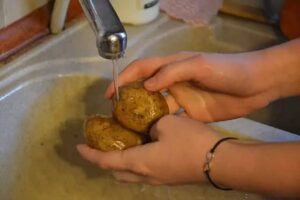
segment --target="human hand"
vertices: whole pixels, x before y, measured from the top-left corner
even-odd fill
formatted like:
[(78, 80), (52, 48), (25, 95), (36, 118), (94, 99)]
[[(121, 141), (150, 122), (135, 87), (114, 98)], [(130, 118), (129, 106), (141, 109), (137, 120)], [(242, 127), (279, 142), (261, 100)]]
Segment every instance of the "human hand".
[[(154, 125), (150, 133), (155, 142), (119, 151), (103, 152), (90, 148), (85, 145), (78, 145), (78, 149), (81, 155), (86, 159), (104, 169), (114, 170), (114, 175), (117, 180), (125, 182), (140, 182), (157, 185), (162, 184), (166, 184), (171, 185), (189, 183), (202, 183), (207, 182), (203, 170), (206, 154), (221, 138), (217, 133), (199, 122), (189, 118), (171, 115), (164, 117)], [(267, 143), (253, 141), (249, 142), (236, 140), (223, 142), (217, 149), (211, 162), (210, 178), (219, 185), (238, 190), (271, 195), (278, 195), (282, 197), (300, 197), (299, 184), (300, 176), (299, 172), (300, 156), (299, 158), (300, 147), (299, 142)]]
[(86, 145), (79, 145), (78, 150), (85, 159), (99, 166), (100, 168), (114, 170), (115, 178), (120, 181), (131, 182), (143, 182), (151, 184), (171, 184), (194, 183), (200, 183), (206, 180), (203, 172), (203, 168), (206, 154), (213, 145), (220, 137), (216, 132), (197, 121), (188, 118), (171, 115), (169, 115), (160, 119), (151, 129), (150, 134), (154, 142), (147, 144), (130, 148), (126, 150), (122, 151), (103, 152), (90, 148)]
[[(272, 101), (278, 98), (279, 94), (275, 87), (277, 81), (271, 78), (266, 78), (268, 74), (261, 62), (261, 57), (259, 53), (223, 54), (207, 53), (183, 52), (177, 54), (161, 57), (148, 58), (135, 61), (128, 66), (124, 71), (120, 73), (119, 80), (120, 85), (124, 85), (128, 83), (142, 79), (146, 79), (144, 87), (148, 90), (155, 91), (167, 89), (170, 95), (166, 97), (171, 113), (176, 112), (180, 107), (184, 108), (187, 115), (192, 118), (205, 122), (224, 120), (239, 117), (261, 108), (267, 105)], [(106, 97), (111, 98), (114, 93), (114, 87), (111, 85), (107, 88)]]

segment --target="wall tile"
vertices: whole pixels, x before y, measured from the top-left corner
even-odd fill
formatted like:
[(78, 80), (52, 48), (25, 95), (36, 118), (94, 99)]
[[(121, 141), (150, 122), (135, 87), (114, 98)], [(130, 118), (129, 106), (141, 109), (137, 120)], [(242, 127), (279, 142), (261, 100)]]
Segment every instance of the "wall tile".
[[(1, 18), (1, 12), (4, 20), (3, 24), (6, 26), (12, 23), (25, 16), (34, 10), (42, 6), (48, 2), (50, 0), (0, 0), (1, 4), (2, 2), (2, 7), (0, 11), (0, 16)], [(1, 26), (1, 22), (0, 20), (0, 24)]]

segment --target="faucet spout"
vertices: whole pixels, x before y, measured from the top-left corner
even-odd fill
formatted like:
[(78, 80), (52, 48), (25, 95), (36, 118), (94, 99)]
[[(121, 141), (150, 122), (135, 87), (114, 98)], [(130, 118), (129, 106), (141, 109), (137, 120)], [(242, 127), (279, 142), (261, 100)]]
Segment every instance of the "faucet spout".
[(109, 1), (110, 0), (80, 0), (81, 5), (95, 33), (96, 37), (96, 43), (98, 50), (100, 56), (107, 59), (116, 59), (121, 57), (124, 53), (126, 48), (127, 42), (127, 34), (114, 9)]

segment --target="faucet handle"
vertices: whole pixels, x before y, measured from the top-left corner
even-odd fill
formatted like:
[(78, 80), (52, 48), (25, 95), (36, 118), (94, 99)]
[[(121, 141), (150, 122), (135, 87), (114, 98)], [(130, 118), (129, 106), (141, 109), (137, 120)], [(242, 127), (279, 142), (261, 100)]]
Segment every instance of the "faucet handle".
[(121, 57), (124, 53), (126, 48), (127, 42), (127, 34), (114, 9), (111, 4), (109, 0), (80, 0), (81, 5), (96, 35), (96, 43), (98, 50), (100, 56), (107, 59), (115, 59)]

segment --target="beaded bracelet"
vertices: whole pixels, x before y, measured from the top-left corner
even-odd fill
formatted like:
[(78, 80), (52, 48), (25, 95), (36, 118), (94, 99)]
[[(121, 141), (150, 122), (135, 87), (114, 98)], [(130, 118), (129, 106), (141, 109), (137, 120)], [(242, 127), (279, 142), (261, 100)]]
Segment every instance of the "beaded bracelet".
[(206, 156), (206, 160), (204, 166), (204, 172), (207, 178), (212, 185), (216, 188), (222, 190), (233, 190), (230, 188), (228, 188), (218, 185), (211, 179), (210, 174), (211, 167), (211, 163), (214, 157), (214, 153), (217, 147), (223, 142), (229, 140), (236, 140), (239, 138), (229, 137), (225, 137), (227, 138), (223, 138), (217, 142), (216, 143), (210, 151), (208, 152)]

